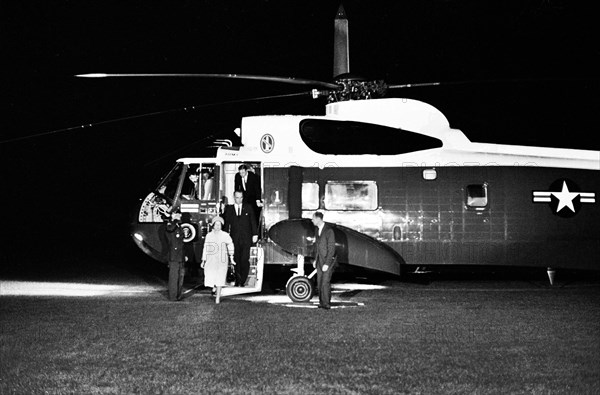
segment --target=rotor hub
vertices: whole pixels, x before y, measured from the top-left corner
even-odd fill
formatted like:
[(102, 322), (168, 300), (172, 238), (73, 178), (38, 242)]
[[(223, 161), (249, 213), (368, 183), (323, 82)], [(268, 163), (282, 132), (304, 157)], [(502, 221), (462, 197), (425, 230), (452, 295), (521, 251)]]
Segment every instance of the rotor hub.
[(363, 78), (349, 74), (343, 74), (335, 78), (334, 83), (338, 85), (340, 89), (323, 92), (323, 95), (327, 94), (328, 103), (332, 103), (341, 101), (356, 100), (364, 100), (383, 97), (387, 90), (387, 84), (382, 80), (374, 80), (368, 81)]

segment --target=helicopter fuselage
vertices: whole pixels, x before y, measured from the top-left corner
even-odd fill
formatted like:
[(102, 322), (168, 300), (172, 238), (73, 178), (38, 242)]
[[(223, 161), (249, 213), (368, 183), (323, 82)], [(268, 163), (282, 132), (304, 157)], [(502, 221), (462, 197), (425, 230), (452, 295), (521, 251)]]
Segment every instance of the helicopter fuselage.
[[(600, 211), (594, 197), (600, 186), (600, 153), (595, 151), (473, 143), (459, 130), (452, 129), (443, 114), (429, 104), (407, 99), (375, 99), (328, 104), (325, 116), (264, 116), (243, 118), (240, 133), (242, 147), (221, 147), (214, 158), (182, 158), (168, 177), (144, 200), (132, 232), (139, 247), (156, 259), (165, 261), (166, 245), (161, 235), (163, 224), (159, 210), (171, 210), (173, 202), (180, 208), (189, 227), (188, 248), (191, 256), (199, 258), (210, 220), (222, 210), (222, 197), (232, 200), (234, 176), (240, 163), (251, 164), (261, 182), (263, 208), (260, 213), (261, 241), (266, 265), (295, 265), (298, 254), (310, 257), (314, 231), (308, 220), (317, 211), (323, 212), (325, 221), (336, 225), (337, 254), (341, 263), (398, 275), (406, 265), (497, 265), (587, 269), (598, 270)], [(182, 187), (191, 170), (198, 173), (202, 168), (213, 174), (211, 199), (186, 196)], [(175, 198), (174, 191), (183, 195)]]

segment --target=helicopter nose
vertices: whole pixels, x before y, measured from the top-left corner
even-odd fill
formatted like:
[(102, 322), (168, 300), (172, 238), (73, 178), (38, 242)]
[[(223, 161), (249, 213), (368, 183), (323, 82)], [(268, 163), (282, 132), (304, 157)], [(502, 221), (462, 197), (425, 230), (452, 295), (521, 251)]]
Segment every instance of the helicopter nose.
[(162, 262), (166, 261), (166, 256), (163, 250), (161, 241), (157, 230), (150, 226), (145, 227), (137, 225), (133, 225), (130, 234), (134, 242), (138, 247), (141, 250), (146, 254), (154, 259)]

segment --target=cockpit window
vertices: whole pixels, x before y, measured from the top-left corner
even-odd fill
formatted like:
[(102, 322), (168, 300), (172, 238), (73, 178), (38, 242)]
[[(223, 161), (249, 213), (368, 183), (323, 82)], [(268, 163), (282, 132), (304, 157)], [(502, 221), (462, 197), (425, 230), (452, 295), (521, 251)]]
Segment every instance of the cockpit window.
[(214, 181), (215, 164), (189, 164), (182, 188), (181, 197), (185, 200), (212, 200), (217, 195), (216, 190), (217, 185)]
[(353, 155), (360, 154), (393, 155), (429, 149), (441, 147), (443, 143), (439, 139), (400, 129), (367, 123), (347, 121), (336, 121), (317, 119), (308, 119), (300, 122), (300, 136), (311, 150), (321, 154)]
[(200, 176), (199, 171), (199, 166), (196, 164), (189, 164), (187, 170), (186, 175), (183, 182), (181, 193), (181, 197), (185, 200), (198, 200), (199, 192), (199, 180)]
[(200, 172), (201, 176), (200, 181), (201, 182), (200, 195), (200, 200), (214, 200), (218, 193), (216, 189), (217, 185), (214, 180), (215, 180), (215, 164), (204, 164)]
[[(161, 180), (157, 188), (145, 198), (140, 209), (138, 219), (140, 223), (159, 223), (164, 221), (169, 211), (171, 210), (184, 167), (184, 163), (177, 163), (173, 169)], [(215, 170), (219, 168), (214, 163), (210, 164), (195, 164), (193, 163), (188, 165), (183, 180), (180, 196), (181, 201), (198, 200), (208, 200), (212, 201), (217, 195), (218, 183), (214, 181)]]
[(179, 179), (183, 165), (182, 163), (177, 163), (175, 167), (162, 179), (155, 191), (173, 201), (176, 192)]
[(145, 198), (140, 208), (138, 219), (139, 223), (160, 223), (164, 221), (172, 206), (175, 195), (183, 166), (183, 163), (177, 163), (159, 183), (156, 189)]

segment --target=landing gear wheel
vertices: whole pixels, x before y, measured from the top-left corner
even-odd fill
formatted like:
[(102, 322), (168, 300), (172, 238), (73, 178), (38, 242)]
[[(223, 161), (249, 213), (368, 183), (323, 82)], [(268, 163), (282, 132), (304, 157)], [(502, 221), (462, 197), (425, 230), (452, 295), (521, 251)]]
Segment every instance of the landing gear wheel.
[(181, 296), (183, 286), (183, 282), (185, 271), (183, 262), (170, 262), (169, 265), (168, 293), (169, 300), (174, 301), (179, 300)]
[(294, 302), (308, 302), (312, 298), (313, 294), (313, 285), (311, 280), (304, 276), (294, 276), (287, 281), (286, 288), (286, 293), (289, 298)]

